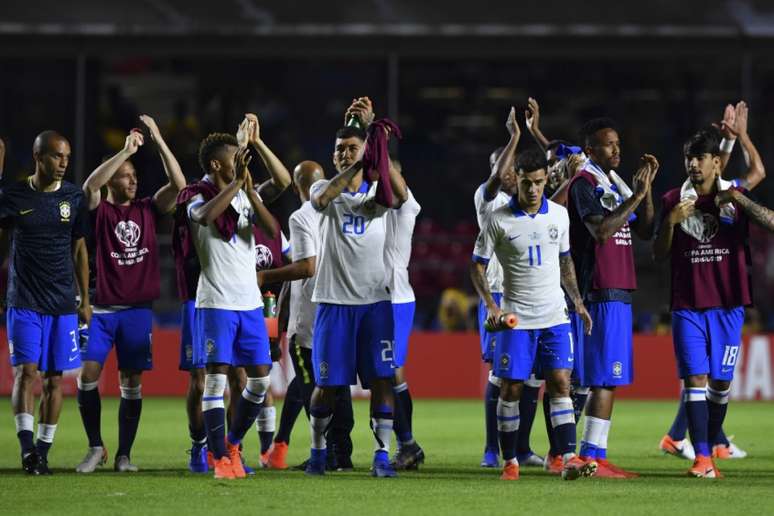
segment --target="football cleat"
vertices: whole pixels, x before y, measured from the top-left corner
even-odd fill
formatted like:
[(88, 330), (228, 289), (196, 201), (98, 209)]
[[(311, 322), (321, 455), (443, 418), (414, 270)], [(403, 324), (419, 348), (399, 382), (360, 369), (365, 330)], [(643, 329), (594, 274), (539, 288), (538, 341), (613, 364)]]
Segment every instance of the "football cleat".
[(270, 469), (275, 469), (282, 470), (289, 469), (286, 460), (288, 450), (288, 444), (285, 442), (274, 442), (268, 454), (267, 467)]
[(131, 463), (129, 457), (124, 455), (116, 457), (114, 465), (114, 470), (118, 472), (136, 472), (140, 469), (135, 465)]
[(519, 464), (514, 461), (507, 461), (504, 466), (500, 478), (502, 480), (514, 481), (519, 479)]
[(573, 456), (563, 464), (563, 468), (561, 474), (562, 479), (567, 480), (575, 480), (581, 477), (589, 477), (594, 476), (597, 471), (598, 465), (595, 459), (591, 459), (583, 460), (577, 456)]
[(206, 444), (202, 444), (194, 443), (189, 451), (190, 456), (189, 463), (189, 470), (194, 473), (207, 473), (209, 468), (207, 457), (208, 452)]
[(543, 467), (544, 463), (544, 458), (531, 451), (523, 456), (517, 456), (520, 467)]
[(499, 468), (500, 465), (499, 460), (499, 450), (489, 449), (485, 449), (480, 465), (481, 467), (490, 468)]
[(375, 458), (372, 465), (372, 476), (380, 478), (389, 478), (396, 477), (397, 475), (395, 470), (388, 460), (379, 459)]
[(245, 478), (247, 474), (243, 465), (243, 460), (239, 444), (234, 445), (226, 441), (226, 452), (231, 464), (232, 469), (234, 474), (234, 478)]
[(741, 459), (747, 457), (747, 452), (740, 448), (729, 439), (729, 446), (721, 445), (714, 445), (712, 453), (713, 458), (722, 459)]
[(561, 455), (546, 455), (543, 465), (544, 470), (552, 474), (562, 474), (564, 467), (564, 463)]
[(663, 453), (672, 455), (681, 458), (689, 460), (695, 460), (695, 452), (690, 442), (686, 439), (679, 441), (674, 440), (667, 434), (662, 439), (659, 444), (659, 448)]
[[(595, 459), (598, 466), (596, 476), (611, 478), (638, 478), (640, 474), (624, 470), (605, 459)], [(610, 473), (607, 475), (603, 475), (604, 470)]]
[(51, 475), (54, 473), (50, 469), (47, 460), (48, 459), (39, 454), (37, 462), (35, 466), (35, 475)]
[(413, 443), (409, 445), (403, 445), (393, 458), (391, 465), (398, 470), (416, 470), (420, 464), (424, 463), (425, 457), (423, 449), (416, 443)]
[(107, 463), (108, 455), (106, 448), (103, 446), (99, 446), (95, 447), (89, 447), (87, 453), (82, 461), (76, 468), (76, 472), (81, 473), (93, 473), (98, 466), (102, 466)]
[(22, 457), (22, 467), (24, 471), (28, 474), (33, 475), (38, 475), (37, 466), (39, 458), (37, 452), (34, 451)]
[(715, 465), (713, 461), (710, 457), (702, 456), (697, 456), (692, 466), (687, 473), (690, 476), (698, 478), (722, 478), (722, 475)]
[(232, 463), (228, 456), (224, 455), (221, 459), (213, 459), (214, 479), (235, 479), (236, 477)]

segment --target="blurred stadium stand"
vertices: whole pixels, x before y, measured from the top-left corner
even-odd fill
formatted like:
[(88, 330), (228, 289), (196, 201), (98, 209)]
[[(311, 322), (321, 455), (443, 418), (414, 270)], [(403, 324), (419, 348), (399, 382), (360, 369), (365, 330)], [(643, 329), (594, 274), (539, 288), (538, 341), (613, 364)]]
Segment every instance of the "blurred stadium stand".
[[(683, 176), (681, 144), (696, 129), (720, 118), (723, 105), (743, 98), (751, 105), (751, 136), (774, 173), (774, 132), (768, 115), (774, 111), (774, 3), (765, 0), (616, 2), (584, 1), (463, 2), (459, 1), (261, 2), (250, 0), (194, 1), (173, 0), (44, 2), (4, 2), (0, 7), (0, 135), (9, 146), (4, 182), (29, 172), (31, 139), (43, 128), (57, 128), (73, 140), (72, 179), (79, 182), (109, 153), (117, 150), (140, 112), (155, 116), (189, 178), (200, 174), (195, 157), (199, 139), (210, 131), (233, 130), (246, 110), (258, 113), (265, 139), (290, 169), (301, 159), (315, 159), (333, 173), (330, 161), (333, 134), (351, 97), (365, 95), (374, 99), (377, 111), (398, 120), (406, 138), (398, 149), (407, 179), (423, 207), (416, 233), (411, 275), (419, 297), (418, 326), (438, 327), (437, 303), (444, 288), (471, 290), (466, 268), (476, 231), (471, 194), (488, 174), (487, 155), (506, 141), (505, 116), (511, 103), (523, 110), (528, 95), (541, 101), (541, 129), (550, 138), (574, 139), (581, 122), (593, 116), (610, 115), (620, 122), (623, 147), (622, 171), (627, 177), (642, 152), (656, 154), (663, 164), (656, 184), (657, 195), (678, 184)], [(635, 297), (638, 324), (643, 331), (663, 328), (668, 297), (668, 267), (651, 262), (649, 244), (636, 244), (640, 290)], [(756, 310), (749, 313), (751, 323), (774, 329), (774, 238), (758, 230), (752, 238)], [(155, 305), (162, 321), (174, 321), (177, 310), (168, 237), (163, 240), (163, 298)], [(143, 196), (151, 194), (164, 179), (160, 161), (149, 147), (136, 156)], [(766, 179), (755, 194), (763, 203), (774, 207), (774, 179)], [(296, 202), (289, 192), (272, 208), (283, 223)], [(728, 169), (732, 177), (744, 168), (738, 150)], [(522, 149), (533, 144), (523, 125)]]

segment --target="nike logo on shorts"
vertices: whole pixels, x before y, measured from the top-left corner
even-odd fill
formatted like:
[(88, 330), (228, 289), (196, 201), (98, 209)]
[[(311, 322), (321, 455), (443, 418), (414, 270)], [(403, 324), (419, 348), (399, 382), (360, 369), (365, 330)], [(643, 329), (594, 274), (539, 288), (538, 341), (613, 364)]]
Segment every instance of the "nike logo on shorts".
[(79, 356), (77, 353), (75, 356), (71, 357), (69, 357), (69, 362), (71, 362), (77, 359)]
[(509, 241), (511, 241), (515, 240), (515, 239), (520, 237), (522, 235), (517, 235), (513, 237), (508, 237)]

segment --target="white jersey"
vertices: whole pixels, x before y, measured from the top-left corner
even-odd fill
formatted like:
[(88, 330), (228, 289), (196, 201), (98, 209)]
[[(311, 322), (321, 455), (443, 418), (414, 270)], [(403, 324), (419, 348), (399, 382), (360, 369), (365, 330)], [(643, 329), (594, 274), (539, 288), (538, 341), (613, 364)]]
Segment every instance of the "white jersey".
[(474, 260), (484, 263), (493, 256), (499, 258), (504, 270), (502, 308), (504, 312), (515, 312), (519, 319), (517, 329), (541, 329), (570, 322), (561, 283), (560, 256), (569, 254), (569, 218), (566, 208), (544, 198), (538, 214), (529, 215), (520, 209), (515, 196), (507, 205), (501, 206), (492, 212), (486, 225), (477, 238), (474, 254)]
[(232, 200), (231, 205), (239, 215), (236, 232), (229, 241), (224, 241), (214, 224), (205, 226), (193, 221), (190, 215), (192, 209), (205, 203), (201, 195), (194, 196), (188, 203), (189, 223), (201, 267), (196, 296), (196, 308), (213, 308), (229, 310), (252, 310), (263, 306), (261, 293), (257, 284), (255, 239), (253, 233), (253, 223), (254, 213), (247, 195), (240, 189)]
[[(496, 209), (503, 205), (507, 205), (510, 199), (509, 195), (499, 189), (496, 196), (491, 200), (485, 199), (485, 184), (482, 184), (476, 191), (474, 195), (474, 201), (479, 229), (481, 230), (485, 227), (490, 214)], [(489, 284), (490, 291), (494, 293), (501, 293), (503, 290), (503, 270), (496, 256), (492, 256), (486, 268), (486, 278)]]
[(392, 209), (387, 215), (387, 233), (384, 258), (391, 295), (392, 303), (407, 303), (415, 301), (415, 296), (409, 281), (408, 265), (410, 260), (412, 245), (412, 239), (416, 218), (421, 208), (409, 189), (407, 201), (401, 205), (399, 209)]
[[(389, 209), (375, 203), (376, 181), (370, 185), (364, 181), (357, 192), (344, 191), (321, 210), (320, 235), (321, 246), (317, 259), (317, 276), (313, 296), (313, 302), (346, 305), (363, 305), (390, 300), (384, 265), (384, 248), (386, 232), (386, 214)], [(310, 190), (312, 198), (324, 190), (329, 181), (321, 180), (314, 183)]]
[[(316, 275), (309, 278), (295, 280), (291, 283), (288, 328), (287, 332), (289, 337), (295, 336), (295, 341), (299, 346), (311, 349), (316, 306), (312, 299)], [(289, 221), (292, 255), (292, 261), (298, 261), (303, 259), (317, 256), (320, 242), (319, 226), (321, 217), (308, 200), (297, 210), (291, 214)]]

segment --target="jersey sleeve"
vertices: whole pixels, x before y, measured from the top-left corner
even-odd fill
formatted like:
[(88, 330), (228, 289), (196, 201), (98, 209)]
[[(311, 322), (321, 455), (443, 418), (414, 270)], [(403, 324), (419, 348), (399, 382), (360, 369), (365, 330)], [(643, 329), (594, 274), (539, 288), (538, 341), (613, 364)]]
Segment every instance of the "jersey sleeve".
[(307, 224), (298, 216), (292, 215), (289, 220), (291, 240), (290, 245), (292, 252), (293, 261), (296, 261), (315, 256), (317, 256), (317, 244), (314, 235), (314, 228)]
[(284, 232), (280, 231), (281, 237), (281, 251), (283, 255), (288, 254), (291, 250), (291, 246)]
[(192, 216), (192, 210), (201, 206), (205, 204), (204, 198), (202, 194), (198, 194), (190, 199), (187, 204), (186, 210), (187, 212), (188, 218), (190, 221), (195, 222), (194, 218)]
[(473, 261), (487, 266), (494, 252), (497, 238), (497, 229), (495, 224), (490, 220), (480, 231), (475, 244), (473, 255)]
[(570, 190), (570, 198), (574, 205), (581, 219), (585, 221), (590, 216), (600, 215), (605, 216), (605, 210), (597, 198), (595, 192), (593, 185), (587, 181), (581, 179), (574, 182)]
[(318, 212), (325, 213), (329, 212), (332, 207), (332, 202), (327, 207), (323, 208), (319, 208), (316, 203), (315, 200), (326, 188), (330, 181), (323, 179), (317, 181), (311, 185), (310, 190), (310, 198), (312, 201), (312, 205)]

